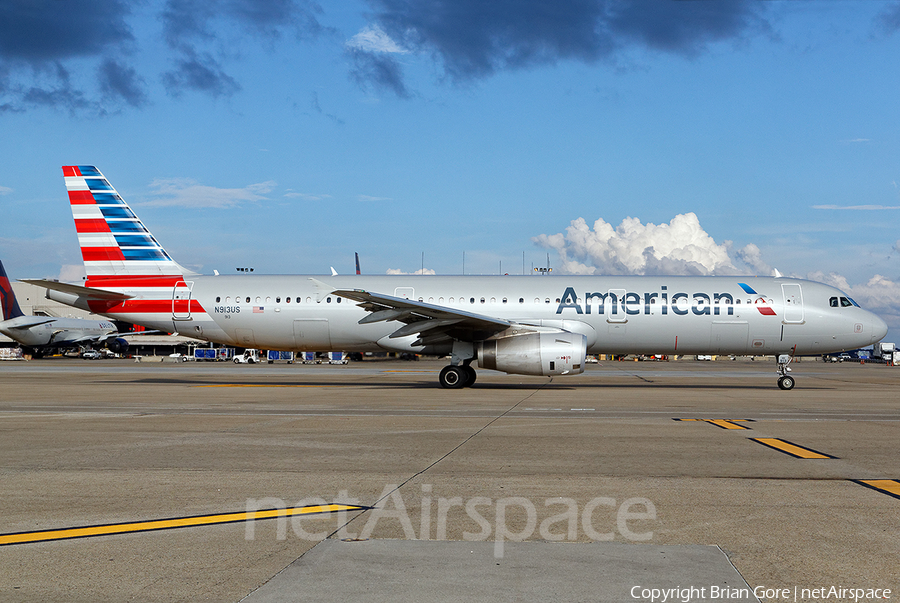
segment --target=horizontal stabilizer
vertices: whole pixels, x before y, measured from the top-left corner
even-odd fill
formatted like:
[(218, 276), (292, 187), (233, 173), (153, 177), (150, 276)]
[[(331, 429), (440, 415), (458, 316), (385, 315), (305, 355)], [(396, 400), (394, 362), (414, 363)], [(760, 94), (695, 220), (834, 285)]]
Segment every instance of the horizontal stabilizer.
[(26, 329), (43, 324), (46, 324), (57, 320), (56, 318), (43, 316), (21, 316), (3, 322), (3, 328), (8, 329)]
[(122, 301), (133, 298), (134, 296), (118, 292), (59, 282), (50, 280), (36, 279), (20, 279), (20, 281), (41, 287), (75, 295), (91, 300), (96, 300), (113, 301), (117, 300)]

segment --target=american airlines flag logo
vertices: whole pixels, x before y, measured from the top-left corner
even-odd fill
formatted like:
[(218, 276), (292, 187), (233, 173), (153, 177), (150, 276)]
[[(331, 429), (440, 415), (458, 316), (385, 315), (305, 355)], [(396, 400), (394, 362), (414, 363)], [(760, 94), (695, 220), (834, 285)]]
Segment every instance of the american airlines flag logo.
[(264, 307), (262, 306), (253, 306), (252, 312), (255, 313), (264, 313)]
[(751, 295), (758, 296), (754, 301), (755, 306), (761, 315), (775, 316), (776, 312), (771, 308), (765, 297), (759, 294), (750, 286), (744, 283), (739, 283), (739, 286), (747, 293)]

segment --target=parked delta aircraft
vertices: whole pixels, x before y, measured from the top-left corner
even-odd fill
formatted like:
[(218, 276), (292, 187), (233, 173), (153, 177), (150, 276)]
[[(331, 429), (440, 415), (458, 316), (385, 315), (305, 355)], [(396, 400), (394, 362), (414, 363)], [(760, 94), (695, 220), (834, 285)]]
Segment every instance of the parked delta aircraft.
[(387, 351), (450, 355), (450, 364), (439, 373), (442, 387), (458, 388), (474, 384), (476, 376), (473, 364), (507, 373), (550, 376), (583, 373), (586, 353), (776, 355), (779, 387), (790, 390), (795, 384), (786, 367), (793, 356), (838, 352), (872, 344), (886, 336), (887, 324), (837, 289), (817, 282), (780, 277), (586, 276), (539, 277), (491, 276), (266, 276), (262, 275), (200, 276), (175, 263), (101, 173), (93, 166), (62, 167), (87, 275), (85, 283), (76, 285), (47, 281), (28, 281), (48, 288), (53, 299), (109, 317), (227, 345), (295, 351)]
[(100, 345), (105, 345), (112, 351), (118, 353), (127, 351), (128, 345), (127, 341), (117, 337), (120, 333), (112, 322), (73, 318), (60, 318), (44, 316), (26, 316), (21, 310), (1, 261), (0, 263), (0, 310), (2, 314), (0, 325), (0, 332), (30, 350), (33, 357), (39, 358), (49, 352), (59, 349)]

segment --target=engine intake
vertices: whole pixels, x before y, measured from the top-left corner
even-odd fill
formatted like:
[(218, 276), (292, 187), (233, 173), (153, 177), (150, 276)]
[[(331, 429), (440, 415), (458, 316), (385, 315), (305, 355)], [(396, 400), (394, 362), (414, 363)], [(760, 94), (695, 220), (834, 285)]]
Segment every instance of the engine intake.
[(583, 373), (584, 369), (587, 343), (585, 335), (563, 331), (542, 331), (536, 332), (531, 330), (522, 333), (514, 332), (508, 335), (502, 334), (498, 337), (477, 343), (477, 358), (480, 367), (515, 374), (546, 376)]

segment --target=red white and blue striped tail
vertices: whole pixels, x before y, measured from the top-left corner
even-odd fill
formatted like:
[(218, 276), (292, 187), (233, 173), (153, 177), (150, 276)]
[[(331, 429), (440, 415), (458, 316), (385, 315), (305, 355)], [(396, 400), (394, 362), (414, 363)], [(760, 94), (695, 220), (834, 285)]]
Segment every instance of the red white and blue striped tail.
[(141, 276), (179, 276), (192, 273), (173, 261), (123, 199), (109, 183), (100, 171), (94, 166), (62, 166), (63, 172), (86, 271), (88, 277)]

